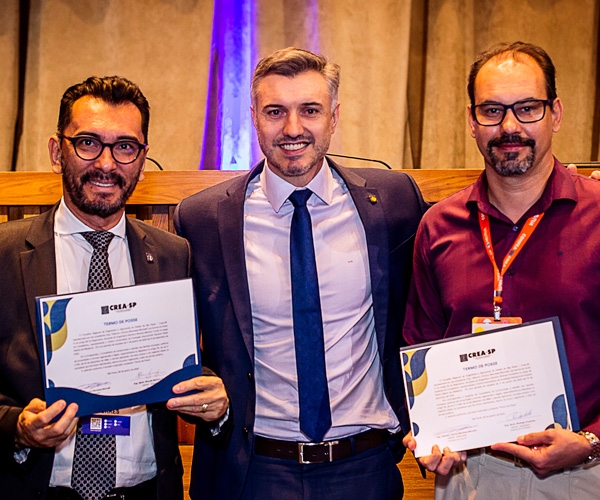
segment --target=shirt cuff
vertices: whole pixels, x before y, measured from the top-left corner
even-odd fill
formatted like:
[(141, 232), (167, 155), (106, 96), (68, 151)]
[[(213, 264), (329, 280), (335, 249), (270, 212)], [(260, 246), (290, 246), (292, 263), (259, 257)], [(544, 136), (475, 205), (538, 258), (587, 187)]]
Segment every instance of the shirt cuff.
[(13, 453), (13, 457), (16, 463), (20, 465), (24, 463), (27, 459), (31, 449), (29, 448), (23, 448)]
[(228, 406), (224, 415), (210, 428), (210, 432), (213, 437), (214, 437), (218, 436), (221, 432), (223, 426), (228, 419), (229, 417), (230, 411), (230, 407)]

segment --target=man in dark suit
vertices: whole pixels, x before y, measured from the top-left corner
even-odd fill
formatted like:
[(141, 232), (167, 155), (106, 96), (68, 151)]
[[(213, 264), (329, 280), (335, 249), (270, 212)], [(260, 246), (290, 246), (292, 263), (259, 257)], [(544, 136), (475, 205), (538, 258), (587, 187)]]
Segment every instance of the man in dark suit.
[[(187, 278), (190, 274), (190, 246), (181, 238), (125, 216), (125, 202), (143, 175), (147, 144), (149, 106), (139, 88), (127, 80), (117, 77), (93, 78), (67, 89), (61, 102), (57, 134), (49, 140), (49, 150), (53, 170), (63, 175), (63, 199), (49, 211), (37, 217), (0, 225), (0, 260), (2, 264), (0, 290), (0, 496), (12, 499), (99, 499), (104, 498), (139, 499), (179, 499), (183, 497), (181, 460), (178, 449), (176, 415), (175, 409), (210, 422), (218, 421), (225, 412), (228, 401), (221, 379), (214, 377), (198, 377), (178, 384), (173, 390), (178, 394), (194, 389), (200, 392), (168, 400), (168, 409), (162, 404), (118, 410), (119, 418), (130, 420), (130, 435), (114, 438), (113, 476), (108, 493), (93, 486), (76, 487), (72, 480), (76, 473), (74, 456), (80, 434), (76, 429), (80, 419), (75, 417), (78, 404), (59, 401), (47, 406), (44, 395), (36, 334), (35, 296), (87, 290), (89, 261), (95, 251), (84, 235), (95, 234), (108, 235), (110, 243), (107, 250), (112, 286), (122, 286)], [(90, 468), (80, 474), (83, 484), (96, 473), (93, 467), (104, 465), (109, 458), (101, 454)]]
[(265, 159), (249, 173), (182, 200), (176, 212), (176, 230), (192, 244), (197, 299), (205, 360), (227, 384), (234, 427), (226, 449), (196, 439), (190, 494), (193, 499), (344, 499), (381, 500), (402, 498), (403, 486), (396, 464), (404, 452), (398, 441), (408, 430), (398, 352), (412, 259), (413, 237), (426, 206), (414, 182), (404, 173), (370, 169), (346, 169), (325, 158), (339, 115), (338, 93), (339, 67), (310, 52), (289, 47), (262, 60), (256, 68), (252, 88), (252, 116)]

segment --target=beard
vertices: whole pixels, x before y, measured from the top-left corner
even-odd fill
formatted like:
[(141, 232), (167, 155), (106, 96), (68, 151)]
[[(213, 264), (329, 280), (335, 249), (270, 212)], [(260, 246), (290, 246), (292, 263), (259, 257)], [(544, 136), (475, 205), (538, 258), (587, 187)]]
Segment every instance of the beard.
[[(63, 174), (63, 181), (65, 188), (74, 204), (79, 210), (90, 215), (106, 218), (116, 213), (125, 207), (127, 201), (136, 187), (140, 172), (139, 169), (136, 175), (132, 176), (129, 183), (126, 178), (113, 171), (108, 173), (95, 170), (85, 172), (79, 178), (63, 158), (61, 162)], [(109, 200), (110, 194), (98, 193), (95, 198), (89, 198), (86, 194), (84, 189), (85, 185), (92, 181), (103, 183), (115, 183), (121, 190), (120, 195), (117, 200), (110, 202)]]
[[(525, 174), (532, 166), (535, 160), (535, 140), (531, 139), (525, 139), (517, 134), (504, 134), (489, 141), (487, 147), (488, 156), (492, 165), (498, 174), (502, 176), (515, 176)], [(494, 152), (494, 148), (503, 144), (519, 144), (530, 147), (530, 151), (524, 159), (518, 159), (519, 152), (513, 152), (505, 153), (501, 158)]]
[[(320, 143), (316, 141), (312, 134), (307, 134), (295, 137), (285, 136), (275, 139), (269, 146), (261, 135), (257, 133), (260, 147), (267, 160), (268, 164), (273, 168), (280, 172), (286, 177), (295, 177), (302, 176), (313, 170), (317, 165), (321, 165), (329, 147), (329, 140)], [(308, 157), (306, 153), (298, 156), (298, 161), (291, 157), (287, 158), (282, 161), (278, 161), (276, 152), (280, 149), (280, 145), (289, 142), (305, 142), (308, 146), (313, 145), (313, 153)]]

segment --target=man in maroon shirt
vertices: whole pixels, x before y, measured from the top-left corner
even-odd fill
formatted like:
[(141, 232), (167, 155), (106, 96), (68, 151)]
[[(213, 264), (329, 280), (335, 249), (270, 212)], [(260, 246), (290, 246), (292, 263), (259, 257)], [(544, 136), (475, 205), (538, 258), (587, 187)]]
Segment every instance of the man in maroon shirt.
[[(520, 42), (500, 45), (480, 55), (471, 68), (468, 86), (470, 100), (468, 125), (485, 160), (485, 173), (471, 186), (436, 205), (425, 214), (416, 237), (414, 275), (404, 332), (407, 343), (413, 344), (470, 333), (473, 317), (493, 316), (494, 268), (484, 244), (479, 218), (488, 220), (495, 263), (500, 270), (504, 259), (510, 259), (502, 278), (501, 317), (521, 317), (524, 322), (558, 316), (562, 327), (582, 433), (554, 428), (521, 436), (516, 443), (500, 443), (488, 449), (467, 452), (455, 452), (434, 446), (431, 455), (419, 459), (425, 468), (436, 473), (436, 498), (461, 499), (484, 498), (569, 499), (598, 498), (600, 487), (600, 441), (600, 373), (597, 354), (600, 341), (600, 183), (568, 171), (552, 154), (552, 134), (559, 131), (563, 112), (562, 103), (556, 94), (554, 66), (544, 49)], [(532, 233), (517, 255), (508, 256), (517, 238), (527, 231)], [(413, 450), (417, 441), (410, 434), (403, 442)], [(531, 220), (538, 221), (533, 231), (526, 229)]]

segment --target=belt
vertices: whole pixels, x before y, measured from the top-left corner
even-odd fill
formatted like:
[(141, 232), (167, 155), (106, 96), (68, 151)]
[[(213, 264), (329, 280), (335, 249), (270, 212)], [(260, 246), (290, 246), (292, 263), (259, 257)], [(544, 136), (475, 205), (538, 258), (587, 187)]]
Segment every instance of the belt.
[[(103, 500), (151, 500), (157, 498), (157, 481), (156, 477), (152, 479), (131, 487), (121, 487), (110, 490), (106, 495)], [(80, 495), (73, 488), (58, 486), (60, 487), (49, 487), (46, 498), (48, 500), (82, 500)]]
[(294, 460), (302, 464), (310, 464), (336, 461), (350, 457), (381, 445), (387, 442), (389, 437), (389, 432), (385, 430), (374, 429), (352, 436), (335, 440), (316, 443), (308, 442), (297, 442), (278, 440), (256, 436), (255, 441), (255, 453), (259, 455)]

